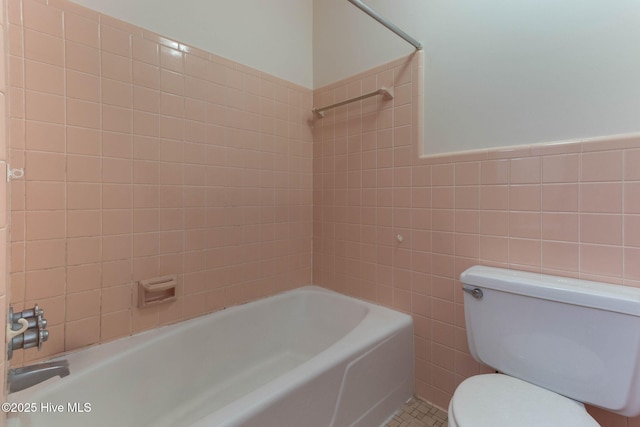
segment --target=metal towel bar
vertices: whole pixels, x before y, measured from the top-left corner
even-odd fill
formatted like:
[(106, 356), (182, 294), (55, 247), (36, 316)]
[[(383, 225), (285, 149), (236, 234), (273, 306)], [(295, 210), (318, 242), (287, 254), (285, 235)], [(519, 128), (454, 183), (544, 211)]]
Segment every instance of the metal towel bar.
[(317, 114), (322, 117), (324, 117), (324, 111), (335, 108), (354, 102), (369, 98), (375, 96), (382, 95), (384, 100), (388, 100), (393, 99), (393, 89), (390, 89), (382, 87), (382, 88), (372, 92), (356, 97), (320, 108), (312, 108), (313, 113)]

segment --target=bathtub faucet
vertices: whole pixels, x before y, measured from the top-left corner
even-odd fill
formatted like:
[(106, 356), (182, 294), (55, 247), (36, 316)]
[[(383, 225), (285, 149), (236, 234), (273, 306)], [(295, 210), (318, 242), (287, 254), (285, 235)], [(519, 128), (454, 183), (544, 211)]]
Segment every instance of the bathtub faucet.
[(65, 377), (70, 374), (68, 361), (66, 359), (57, 361), (37, 364), (13, 369), (10, 369), (8, 375), (9, 393), (20, 391), (35, 385), (55, 376)]

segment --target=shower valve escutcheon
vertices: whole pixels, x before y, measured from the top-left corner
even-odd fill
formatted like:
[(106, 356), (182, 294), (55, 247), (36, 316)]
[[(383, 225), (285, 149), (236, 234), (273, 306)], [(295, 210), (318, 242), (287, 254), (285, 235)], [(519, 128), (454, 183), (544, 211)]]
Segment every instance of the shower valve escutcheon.
[(48, 340), (49, 333), (46, 329), (47, 325), (47, 321), (43, 316), (45, 311), (36, 304), (33, 308), (14, 313), (12, 308), (9, 309), (9, 316), (7, 328), (8, 355), (8, 359), (12, 359), (13, 350), (20, 349), (26, 349), (36, 347), (40, 350), (44, 342)]

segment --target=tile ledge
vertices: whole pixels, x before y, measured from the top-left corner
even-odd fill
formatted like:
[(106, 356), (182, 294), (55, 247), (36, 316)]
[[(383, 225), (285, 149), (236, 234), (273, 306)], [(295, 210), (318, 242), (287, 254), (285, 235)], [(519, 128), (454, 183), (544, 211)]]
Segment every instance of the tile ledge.
[(586, 152), (640, 148), (640, 133), (630, 133), (588, 138), (530, 144), (496, 147), (443, 153), (427, 154), (420, 154), (415, 164), (438, 164), (458, 162), (500, 159), (507, 159), (523, 157), (578, 153)]

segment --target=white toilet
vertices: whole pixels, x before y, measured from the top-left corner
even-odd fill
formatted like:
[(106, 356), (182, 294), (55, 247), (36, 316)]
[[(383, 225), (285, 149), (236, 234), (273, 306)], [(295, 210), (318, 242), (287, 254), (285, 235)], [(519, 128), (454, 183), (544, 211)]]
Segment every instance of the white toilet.
[(467, 379), (458, 386), (449, 405), (449, 427), (587, 427), (600, 425), (586, 412), (582, 401), (627, 416), (640, 415), (640, 289), (594, 282), (475, 265), (462, 273), (467, 337), (472, 357), (504, 374), (478, 375)]

